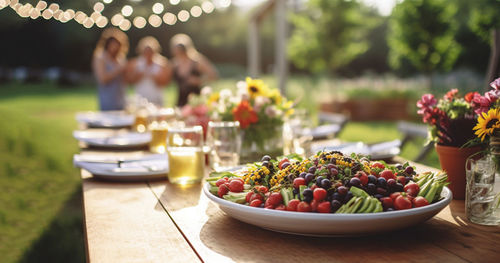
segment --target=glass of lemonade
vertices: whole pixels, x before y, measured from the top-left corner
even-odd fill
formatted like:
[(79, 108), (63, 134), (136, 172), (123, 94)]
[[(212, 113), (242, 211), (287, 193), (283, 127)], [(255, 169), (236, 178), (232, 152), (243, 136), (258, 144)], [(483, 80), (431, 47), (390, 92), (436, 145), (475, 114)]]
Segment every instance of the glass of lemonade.
[(167, 135), (167, 152), (170, 170), (168, 176), (169, 181), (174, 184), (190, 184), (200, 182), (204, 176), (205, 156), (203, 150), (204, 141), (203, 140), (203, 130), (201, 126), (192, 126), (188, 127), (174, 127), (169, 129)]
[(209, 159), (211, 168), (217, 171), (236, 166), (239, 164), (241, 145), (242, 141), (241, 134), (239, 130), (239, 122), (214, 122), (210, 121), (208, 125), (207, 136), (207, 144), (210, 149)]
[(175, 114), (173, 109), (169, 108), (164, 108), (159, 110), (152, 114), (151, 113), (148, 129), (151, 133), (152, 138), (149, 147), (150, 151), (154, 153), (166, 153), (166, 145), (168, 129), (170, 125), (175, 119)]

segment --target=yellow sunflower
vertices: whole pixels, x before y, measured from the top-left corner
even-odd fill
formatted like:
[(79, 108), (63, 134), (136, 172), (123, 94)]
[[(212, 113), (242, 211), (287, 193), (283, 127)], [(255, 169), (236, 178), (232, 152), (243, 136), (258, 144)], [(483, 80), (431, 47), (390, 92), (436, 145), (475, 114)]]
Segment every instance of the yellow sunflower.
[(281, 105), (282, 99), (282, 97), (278, 89), (271, 89), (268, 94), (270, 99), (272, 99), (276, 105)]
[(472, 129), (477, 131), (475, 131), (475, 133), (478, 137), (479, 139), (480, 137), (482, 142), (488, 134), (488, 136), (492, 134), (493, 134), (494, 130), (498, 128), (500, 128), (500, 109), (496, 108), (498, 109), (490, 109), (487, 114), (483, 112), (478, 118), (478, 122), (477, 125)]
[(246, 78), (247, 89), (249, 94), (251, 98), (254, 98), (258, 96), (267, 96), (268, 90), (267, 85), (265, 85), (263, 81), (260, 79), (253, 79), (249, 77)]
[(208, 105), (212, 105), (210, 104), (217, 102), (219, 100), (220, 96), (221, 95), (217, 92), (215, 92), (211, 94), (208, 99)]

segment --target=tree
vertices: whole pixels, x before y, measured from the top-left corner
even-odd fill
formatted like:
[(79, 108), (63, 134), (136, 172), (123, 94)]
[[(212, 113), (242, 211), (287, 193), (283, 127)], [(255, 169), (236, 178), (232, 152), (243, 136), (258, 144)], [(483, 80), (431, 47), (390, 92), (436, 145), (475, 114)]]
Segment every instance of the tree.
[(368, 9), (357, 1), (337, 0), (309, 0), (305, 11), (292, 17), (292, 23), (295, 28), (289, 41), (288, 52), (289, 56), (296, 67), (316, 72), (324, 70), (335, 70), (342, 66), (347, 64), (355, 58), (365, 52), (369, 47), (366, 36), (371, 26), (376, 25), (378, 21), (372, 16), (367, 15)]
[(389, 55), (389, 62), (392, 68), (398, 69), (404, 64), (406, 60), (418, 70), (421, 71), (429, 76), (429, 85), (432, 86), (432, 73), (437, 70), (449, 70), (455, 62), (460, 52), (460, 45), (456, 42), (455, 37), (457, 30), (457, 23), (454, 17), (457, 9), (455, 5), (445, 0), (406, 0), (396, 5), (391, 15), (389, 23), (388, 43), (390, 48)]
[(470, 25), (471, 29), (485, 41), (490, 43), (491, 50), (490, 55), (490, 59), (486, 79), (488, 83), (499, 76), (500, 76), (500, 65), (499, 67), (500, 59), (500, 0), (477, 0), (471, 14)]

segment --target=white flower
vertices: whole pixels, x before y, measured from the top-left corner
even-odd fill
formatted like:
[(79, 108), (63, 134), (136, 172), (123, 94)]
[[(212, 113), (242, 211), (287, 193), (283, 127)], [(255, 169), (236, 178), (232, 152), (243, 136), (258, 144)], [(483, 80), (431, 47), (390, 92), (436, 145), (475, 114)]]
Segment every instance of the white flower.
[(227, 89), (224, 89), (220, 91), (219, 95), (221, 100), (225, 100), (231, 97), (232, 95), (232, 94), (231, 90)]
[(209, 96), (213, 91), (211, 87), (210, 86), (206, 86), (202, 88), (200, 92), (201, 95), (204, 96)]
[(259, 110), (265, 105), (270, 103), (271, 102), (269, 98), (262, 96), (257, 96), (255, 99), (254, 109), (257, 111), (261, 111)]

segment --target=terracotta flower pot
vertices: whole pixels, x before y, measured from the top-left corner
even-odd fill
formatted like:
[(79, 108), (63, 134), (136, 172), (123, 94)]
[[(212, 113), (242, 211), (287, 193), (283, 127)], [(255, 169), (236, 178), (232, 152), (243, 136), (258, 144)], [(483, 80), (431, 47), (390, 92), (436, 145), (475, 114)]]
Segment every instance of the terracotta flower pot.
[(453, 198), (461, 200), (465, 199), (466, 174), (465, 167), (465, 163), (468, 157), (473, 154), (481, 151), (481, 147), (464, 148), (448, 146), (444, 146), (436, 144), (435, 147), (440, 161), (441, 169), (447, 172), (450, 185), (448, 185), (453, 194)]

